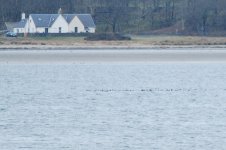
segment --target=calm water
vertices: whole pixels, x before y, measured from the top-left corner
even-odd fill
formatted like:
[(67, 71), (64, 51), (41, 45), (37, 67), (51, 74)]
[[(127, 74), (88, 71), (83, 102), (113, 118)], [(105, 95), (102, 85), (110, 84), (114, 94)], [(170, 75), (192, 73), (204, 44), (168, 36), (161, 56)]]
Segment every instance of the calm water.
[(94, 65), (0, 65), (0, 150), (181, 150), (222, 150), (226, 148), (226, 64), (172, 64), (130, 64), (116, 65), (118, 64)]

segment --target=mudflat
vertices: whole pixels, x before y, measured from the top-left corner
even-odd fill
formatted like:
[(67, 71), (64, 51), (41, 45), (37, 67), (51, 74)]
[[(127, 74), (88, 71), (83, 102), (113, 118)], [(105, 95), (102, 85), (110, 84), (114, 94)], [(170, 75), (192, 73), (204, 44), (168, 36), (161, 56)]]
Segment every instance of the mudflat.
[(115, 50), (109, 49), (88, 49), (84, 50), (4, 50), (0, 51), (0, 63), (21, 63), (25, 64), (48, 63), (100, 63), (112, 62), (115, 63), (138, 62), (142, 63), (151, 62), (226, 62), (226, 50), (220, 49), (165, 49), (151, 50), (129, 49), (119, 49)]

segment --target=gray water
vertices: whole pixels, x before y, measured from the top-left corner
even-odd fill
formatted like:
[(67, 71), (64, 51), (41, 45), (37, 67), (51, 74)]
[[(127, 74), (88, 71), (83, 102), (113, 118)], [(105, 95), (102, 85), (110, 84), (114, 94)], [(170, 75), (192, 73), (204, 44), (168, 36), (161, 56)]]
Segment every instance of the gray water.
[(119, 65), (115, 64), (97, 65), (0, 65), (0, 150), (194, 150), (222, 150), (226, 148), (226, 64), (211, 64), (205, 63), (201, 64), (189, 63), (181, 64), (177, 63), (165, 64), (156, 64), (125, 64)]

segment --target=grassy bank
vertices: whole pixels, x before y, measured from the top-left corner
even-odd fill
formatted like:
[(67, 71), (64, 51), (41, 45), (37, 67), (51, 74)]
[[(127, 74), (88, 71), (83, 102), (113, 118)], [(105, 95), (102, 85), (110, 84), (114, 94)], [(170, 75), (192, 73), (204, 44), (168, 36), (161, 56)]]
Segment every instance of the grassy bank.
[(84, 40), (84, 37), (29, 37), (25, 38), (21, 37), (15, 38), (0, 37), (0, 45), (43, 45), (64, 46), (79, 46), (83, 47), (90, 46), (130, 46), (130, 47), (135, 46), (143, 46), (164, 45), (226, 45), (226, 37), (212, 37), (190, 36), (137, 36), (133, 35), (131, 41), (88, 41)]
[(161, 45), (226, 45), (226, 37), (213, 37), (195, 36), (133, 36), (133, 40), (138, 43), (146, 45), (146, 44)]

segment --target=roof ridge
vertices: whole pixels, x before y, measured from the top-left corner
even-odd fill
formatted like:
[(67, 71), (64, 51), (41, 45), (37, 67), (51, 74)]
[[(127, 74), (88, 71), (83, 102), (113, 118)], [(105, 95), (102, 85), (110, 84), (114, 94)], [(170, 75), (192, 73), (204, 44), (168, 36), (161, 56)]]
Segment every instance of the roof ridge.
[[(74, 13), (72, 14), (61, 14), (64, 15), (92, 15), (89, 13)], [(29, 15), (60, 15), (58, 14), (54, 14), (56, 13), (50, 14), (38, 14), (40, 13), (36, 14), (33, 13)]]
[[(57, 17), (55, 18), (52, 16), (56, 14), (51, 14), (49, 22), (48, 27), (50, 27), (57, 19), (60, 16), (60, 14), (57, 14)], [(53, 20), (53, 19), (55, 19)], [(54, 21), (52, 22), (52, 21)], [(53, 19), (52, 18), (53, 18)]]

